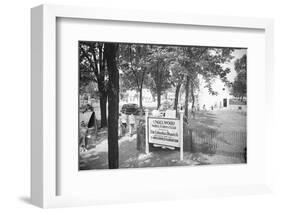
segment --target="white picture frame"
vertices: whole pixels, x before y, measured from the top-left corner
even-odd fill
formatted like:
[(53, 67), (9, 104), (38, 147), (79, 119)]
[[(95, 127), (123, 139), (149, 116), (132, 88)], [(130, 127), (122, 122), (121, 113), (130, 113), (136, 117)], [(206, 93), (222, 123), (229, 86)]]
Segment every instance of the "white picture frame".
[[(265, 124), (265, 129), (264, 133), (260, 133), (266, 140), (262, 142), (265, 147), (270, 147), (270, 138), (271, 120), (270, 116), (273, 99), (269, 92), (273, 87), (272, 83), (273, 76), (273, 21), (269, 19), (246, 18), (236, 17), (225, 17), (166, 13), (147, 11), (127, 11), (115, 10), (107, 8), (91, 8), (67, 6), (42, 5), (31, 9), (31, 56), (32, 60), (31, 65), (31, 78), (32, 82), (31, 95), (32, 99), (31, 108), (31, 140), (31, 200), (33, 204), (45, 208), (66, 206), (87, 205), (103, 203), (130, 202), (136, 202), (144, 200), (154, 200), (179, 199), (191, 197), (220, 195), (237, 195), (257, 193), (270, 192), (270, 186), (271, 175), (269, 161), (267, 161), (265, 167), (260, 168), (260, 172), (265, 173), (265, 178), (258, 182), (253, 184), (245, 183), (234, 183), (230, 185), (221, 185), (206, 187), (195, 182), (193, 188), (186, 187), (183, 180), (179, 178), (179, 188), (170, 184), (165, 190), (161, 191), (155, 182), (153, 193), (149, 193), (134, 191), (130, 191), (131, 194), (120, 196), (118, 192), (111, 193), (107, 197), (105, 193), (99, 196), (67, 195), (57, 195), (57, 176), (59, 167), (57, 165), (57, 132), (56, 128), (57, 116), (56, 111), (57, 103), (56, 96), (58, 84), (56, 74), (57, 67), (56, 52), (57, 45), (56, 38), (56, 24), (57, 18), (97, 20), (114, 20), (123, 22), (150, 23), (158, 24), (160, 27), (165, 25), (171, 27), (181, 25), (188, 25), (204, 27), (212, 27), (232, 29), (253, 29), (263, 31), (265, 36), (265, 50), (264, 54), (265, 65), (263, 73), (265, 77), (264, 106), (267, 110), (262, 118)], [(186, 168), (181, 168), (181, 172), (190, 171)], [(137, 177), (138, 173), (134, 172), (131, 176)], [(263, 154), (268, 157), (269, 153), (265, 151)], [(230, 168), (221, 167), (227, 172)], [(131, 170), (127, 170), (122, 173), (129, 173)], [(148, 169), (151, 171), (155, 169)]]

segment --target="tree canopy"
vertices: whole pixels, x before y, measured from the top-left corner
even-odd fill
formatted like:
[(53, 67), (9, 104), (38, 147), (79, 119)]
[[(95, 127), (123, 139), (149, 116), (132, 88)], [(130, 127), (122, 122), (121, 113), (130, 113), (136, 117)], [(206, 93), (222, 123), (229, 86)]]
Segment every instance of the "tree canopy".
[(107, 95), (107, 89), (108, 75), (106, 69), (106, 65), (104, 53), (104, 48), (105, 44), (102, 42), (97, 42), (79, 41), (79, 58), (80, 80), (80, 92), (88, 84), (92, 82), (96, 82), (98, 86), (99, 98), (100, 102), (101, 120), (101, 127), (107, 126), (107, 115), (106, 111)]
[(241, 98), (239, 99), (243, 100), (243, 98), (247, 96), (247, 56), (245, 55), (244, 54), (241, 58), (236, 60), (234, 64), (235, 70), (237, 74), (232, 85), (232, 87), (231, 94), (236, 97)]
[(122, 82), (122, 86), (126, 89), (134, 89), (138, 91), (140, 96), (139, 99), (140, 107), (142, 107), (142, 91), (143, 87), (147, 84), (148, 80), (148, 69), (150, 65), (149, 61), (150, 57), (149, 46), (147, 45), (125, 44), (119, 46), (119, 67), (123, 74)]

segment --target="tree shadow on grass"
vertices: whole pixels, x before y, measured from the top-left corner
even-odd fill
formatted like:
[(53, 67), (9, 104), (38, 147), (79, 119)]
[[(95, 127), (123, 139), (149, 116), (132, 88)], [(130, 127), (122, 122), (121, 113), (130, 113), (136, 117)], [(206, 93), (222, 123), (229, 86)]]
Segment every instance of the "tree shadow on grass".
[(207, 131), (210, 129), (218, 129), (221, 125), (222, 124), (218, 123), (217, 118), (215, 115), (209, 112), (201, 112), (197, 113), (195, 118), (190, 120), (188, 126), (188, 128), (193, 128), (191, 129), (203, 131), (205, 130)]
[[(181, 166), (188, 165), (188, 163), (184, 161), (180, 161), (180, 153), (178, 147), (173, 150), (168, 149), (164, 149), (160, 147), (155, 147), (150, 143), (150, 153), (146, 154), (138, 150), (137, 149), (137, 145), (136, 140), (125, 140), (121, 142), (119, 140), (119, 168), (139, 168), (160, 167)], [(79, 163), (80, 170), (103, 169), (108, 169), (108, 161), (107, 157), (108, 157), (107, 151), (98, 152), (93, 149), (92, 151), (83, 153), (80, 157)]]

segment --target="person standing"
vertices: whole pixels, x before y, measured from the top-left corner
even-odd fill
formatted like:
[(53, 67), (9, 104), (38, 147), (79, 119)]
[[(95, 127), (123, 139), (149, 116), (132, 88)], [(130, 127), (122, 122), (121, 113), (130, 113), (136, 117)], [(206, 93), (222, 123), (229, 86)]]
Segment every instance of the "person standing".
[(122, 137), (125, 133), (126, 135), (127, 127), (127, 115), (125, 113), (121, 113), (121, 119), (122, 133)]
[(132, 137), (135, 124), (135, 118), (133, 114), (130, 114), (129, 117), (129, 129), (130, 137)]

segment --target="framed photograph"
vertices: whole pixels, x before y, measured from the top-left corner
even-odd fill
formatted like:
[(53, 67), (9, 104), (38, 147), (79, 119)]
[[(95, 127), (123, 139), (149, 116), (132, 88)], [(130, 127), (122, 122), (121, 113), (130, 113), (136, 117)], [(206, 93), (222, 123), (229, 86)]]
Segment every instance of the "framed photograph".
[(273, 21), (269, 19), (209, 16), (140, 11), (125, 11), (109, 9), (43, 5), (31, 9), (32, 95), (31, 199), (33, 204), (44, 208), (49, 207), (87, 205), (103, 203), (136, 202), (151, 200), (184, 199), (189, 197), (235, 195), (270, 192), (271, 173), (268, 159), (270, 147), (271, 112), (273, 101), (271, 95), (273, 72)]

